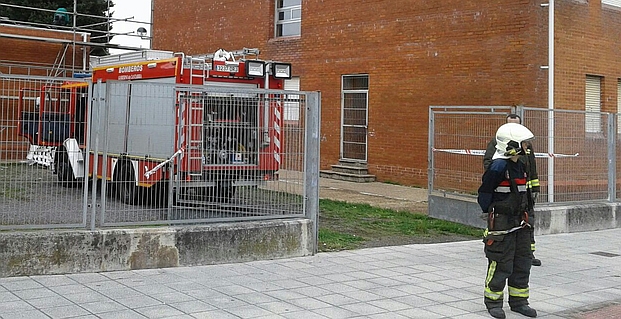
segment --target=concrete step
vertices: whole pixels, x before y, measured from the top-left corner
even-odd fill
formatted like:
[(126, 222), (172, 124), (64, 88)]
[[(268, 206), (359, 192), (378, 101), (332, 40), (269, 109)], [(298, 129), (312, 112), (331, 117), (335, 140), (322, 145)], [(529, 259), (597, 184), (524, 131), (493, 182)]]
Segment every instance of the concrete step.
[(368, 175), (368, 170), (366, 166), (355, 166), (339, 164), (335, 164), (337, 165), (331, 165), (332, 171), (351, 174), (364, 175)]
[(362, 183), (370, 182), (374, 182), (376, 179), (375, 175), (365, 174), (355, 174), (343, 172), (340, 172), (332, 170), (320, 170), (320, 177), (330, 178), (333, 179), (353, 182)]

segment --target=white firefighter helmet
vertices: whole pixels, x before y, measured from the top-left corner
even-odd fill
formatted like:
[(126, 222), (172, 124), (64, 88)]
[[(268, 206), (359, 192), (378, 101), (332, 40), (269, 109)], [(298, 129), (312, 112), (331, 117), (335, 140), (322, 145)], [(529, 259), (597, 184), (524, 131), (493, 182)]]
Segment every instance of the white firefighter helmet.
[(522, 125), (517, 123), (507, 123), (501, 126), (500, 126), (496, 133), (496, 152), (493, 157), (494, 159), (499, 158), (509, 158), (514, 155), (523, 154), (522, 146), (522, 142), (530, 140), (534, 138), (533, 134), (529, 129)]

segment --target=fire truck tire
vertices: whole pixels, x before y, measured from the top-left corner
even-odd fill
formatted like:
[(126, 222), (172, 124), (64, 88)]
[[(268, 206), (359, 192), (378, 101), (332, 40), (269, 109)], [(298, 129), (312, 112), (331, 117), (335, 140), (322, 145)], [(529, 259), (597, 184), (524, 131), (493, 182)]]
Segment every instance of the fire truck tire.
[(229, 183), (219, 183), (214, 189), (213, 199), (215, 202), (224, 203), (228, 203), (232, 199), (235, 194), (236, 188)]
[(153, 186), (148, 189), (145, 203), (154, 207), (166, 207), (168, 203), (168, 184), (164, 182), (159, 182)]
[(56, 168), (57, 178), (61, 185), (65, 187), (72, 188), (78, 186), (79, 184), (75, 177), (71, 166), (69, 160), (67, 153), (63, 149), (58, 156), (58, 160), (56, 163)]
[(139, 189), (136, 185), (135, 176), (134, 172), (133, 167), (128, 161), (123, 163), (119, 163), (115, 169), (115, 180), (117, 181), (115, 189), (116, 198), (122, 202), (126, 204), (134, 205), (139, 203)]

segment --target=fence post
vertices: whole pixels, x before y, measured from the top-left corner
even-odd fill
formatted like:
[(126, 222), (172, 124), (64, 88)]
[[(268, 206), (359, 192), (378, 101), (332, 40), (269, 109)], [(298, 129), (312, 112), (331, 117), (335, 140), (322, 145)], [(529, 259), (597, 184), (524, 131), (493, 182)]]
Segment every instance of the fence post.
[[(94, 146), (93, 153), (93, 163), (88, 163), (85, 168), (84, 176), (86, 180), (90, 171), (90, 167), (93, 167), (92, 187), (91, 218), (91, 231), (94, 231), (96, 226), (96, 215), (97, 209), (96, 205), (97, 191), (97, 176), (96, 172), (98, 165), (98, 153), (100, 137), (99, 130), (101, 126), (101, 113), (102, 109), (101, 104), (107, 99), (103, 97), (103, 84), (101, 78), (97, 82), (97, 88), (96, 98), (89, 109), (89, 119), (92, 121), (93, 111), (97, 110), (97, 123), (91, 123), (94, 127), (88, 128), (89, 132), (88, 136), (89, 140), (93, 138), (94, 145), (89, 144), (85, 153), (87, 158), (90, 158), (90, 147)], [(90, 132), (94, 132), (95, 136), (93, 137)], [(109, 86), (109, 82), (105, 85)], [(109, 93), (109, 90), (105, 91)]]
[(305, 188), (305, 216), (312, 221), (313, 244), (312, 242), (313, 255), (318, 252), (318, 231), (319, 199), (319, 176), (320, 142), (320, 123), (321, 105), (320, 92), (306, 94), (306, 99), (305, 146), (304, 154), (305, 158), (304, 164), (305, 174), (304, 172)]
[(607, 134), (608, 138), (607, 145), (608, 143), (608, 200), (612, 202), (616, 201), (616, 157), (617, 123), (616, 118), (618, 114), (609, 113), (607, 117), (608, 119), (608, 130)]
[[(92, 164), (90, 161), (89, 151), (91, 146), (91, 131), (90, 128), (85, 131), (85, 138), (84, 145), (85, 143), (84, 156), (84, 167), (83, 194), (82, 201), (83, 199), (83, 223), (85, 228), (87, 227), (88, 217), (88, 211), (92, 204), (89, 200), (89, 189), (88, 185), (89, 181), (88, 176), (89, 169)], [(101, 92), (94, 90), (96, 89), (93, 82), (89, 80), (88, 96), (86, 104), (86, 112), (84, 120), (85, 122), (89, 121), (93, 113), (93, 108), (98, 105), (99, 93)], [(95, 226), (93, 217), (91, 217), (90, 229), (94, 230)], [(100, 83), (101, 79), (97, 82)]]
[(434, 155), (433, 151), (434, 147), (434, 107), (430, 105), (429, 110), (428, 147), (428, 183), (427, 187), (428, 191), (428, 195), (432, 193), (434, 185), (433, 186), (434, 170)]

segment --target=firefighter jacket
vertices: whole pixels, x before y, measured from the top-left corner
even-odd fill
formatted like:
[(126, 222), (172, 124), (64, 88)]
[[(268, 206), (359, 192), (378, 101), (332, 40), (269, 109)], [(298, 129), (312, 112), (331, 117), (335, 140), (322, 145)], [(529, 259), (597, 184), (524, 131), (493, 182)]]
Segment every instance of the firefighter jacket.
[[(531, 142), (526, 142), (527, 146), (525, 153), (527, 154), (520, 156), (520, 160), (525, 166), (525, 168), (528, 175), (527, 187), (530, 188), (533, 193), (537, 193), (540, 192), (540, 185), (538, 177), (537, 169), (537, 165), (535, 159), (535, 155), (532, 146)], [(494, 137), (487, 145), (486, 151), (483, 160), (484, 169), (487, 170), (492, 162), (492, 158), (496, 150), (496, 140)]]
[[(518, 197), (516, 202), (510, 205), (511, 212), (506, 211), (501, 213), (512, 215), (519, 217), (524, 212), (531, 211), (533, 204), (526, 186), (528, 181), (525, 163), (519, 160), (516, 163), (509, 159), (495, 159), (491, 164), (484, 174), (482, 179), (482, 183), (478, 190), (478, 196), (477, 200), (483, 212), (488, 214), (492, 205), (508, 200), (512, 192), (513, 187), (517, 188)], [(512, 186), (512, 180), (514, 185)]]

